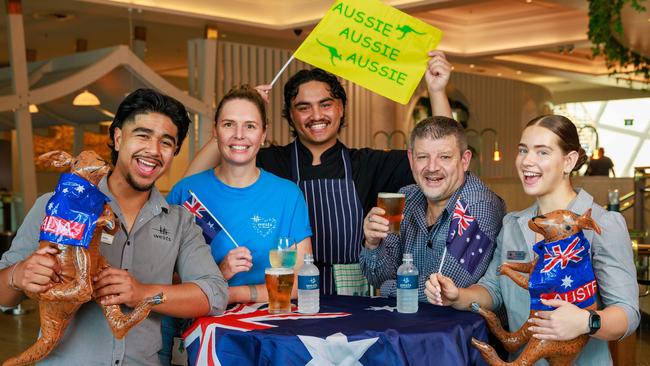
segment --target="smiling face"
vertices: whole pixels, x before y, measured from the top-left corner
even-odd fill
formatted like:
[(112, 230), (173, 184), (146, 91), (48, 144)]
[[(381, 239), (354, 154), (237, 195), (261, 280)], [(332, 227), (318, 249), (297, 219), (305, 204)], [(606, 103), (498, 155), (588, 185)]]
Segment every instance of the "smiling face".
[(341, 100), (333, 98), (326, 83), (318, 81), (310, 81), (299, 86), (298, 93), (291, 103), (290, 113), (294, 126), (296, 132), (301, 142), (307, 146), (328, 145), (333, 145), (336, 140), (344, 111), (343, 105)]
[(538, 197), (542, 197), (550, 194), (570, 183), (568, 175), (576, 164), (578, 153), (574, 151), (564, 154), (558, 142), (558, 136), (548, 129), (537, 125), (533, 125), (528, 127), (523, 131), (519, 146), (516, 161), (516, 167), (524, 190), (526, 194)]
[(216, 123), (215, 134), (219, 144), (220, 153), (224, 163), (234, 165), (255, 165), (255, 160), (257, 153), (264, 142), (266, 137), (266, 133), (261, 114), (255, 104), (248, 100), (242, 99), (232, 99), (223, 104)]
[(465, 175), (471, 159), (471, 152), (467, 149), (461, 154), (457, 139), (453, 134), (437, 139), (427, 137), (414, 139), (412, 149), (408, 150), (408, 156), (414, 179), (429, 201), (434, 202), (445, 203), (456, 190), (464, 183)]
[(135, 191), (147, 191), (151, 189), (158, 178), (167, 171), (176, 150), (178, 129), (169, 117), (162, 114), (153, 112), (154, 113), (137, 114), (131, 121), (126, 121), (121, 128), (116, 128), (114, 139), (115, 149), (118, 153), (114, 174), (120, 174)]

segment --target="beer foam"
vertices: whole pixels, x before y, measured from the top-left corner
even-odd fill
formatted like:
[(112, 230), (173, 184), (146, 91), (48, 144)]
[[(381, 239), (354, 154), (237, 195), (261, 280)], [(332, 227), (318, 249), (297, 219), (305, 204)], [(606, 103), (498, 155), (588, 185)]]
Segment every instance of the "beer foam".
[(379, 198), (404, 198), (405, 196), (405, 194), (401, 193), (393, 193), (381, 192), (377, 194)]
[(265, 270), (265, 274), (274, 275), (282, 275), (293, 274), (293, 269), (291, 268), (279, 267), (276, 267), (272, 268), (266, 268)]

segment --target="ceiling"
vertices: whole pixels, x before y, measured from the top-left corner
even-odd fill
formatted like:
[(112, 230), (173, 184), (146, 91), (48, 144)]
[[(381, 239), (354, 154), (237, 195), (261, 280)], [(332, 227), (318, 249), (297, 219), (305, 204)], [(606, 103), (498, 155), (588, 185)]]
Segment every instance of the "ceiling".
[[(331, 0), (62, 0), (54, 1), (22, 0), (26, 44), (33, 60), (43, 60), (76, 52), (77, 39), (86, 39), (89, 50), (129, 43), (132, 26), (145, 27), (147, 51), (144, 61), (158, 73), (181, 89), (187, 89), (187, 40), (202, 37), (206, 26), (218, 27), (220, 39), (275, 47), (296, 48), (332, 4)], [(550, 90), (556, 102), (641, 97), (648, 97), (648, 83), (629, 84), (608, 76), (603, 60), (593, 59), (587, 38), (588, 4), (585, 0), (384, 0), (390, 4), (443, 30), (443, 39), (439, 47), (447, 53), (457, 71), (515, 79), (542, 85)], [(625, 42), (644, 54), (650, 56), (650, 15), (637, 13), (624, 8)], [(8, 32), (0, 32), (0, 65), (8, 66)], [(6, 29), (7, 18), (2, 8), (0, 27)], [(6, 94), (8, 85), (0, 86), (0, 94)], [(104, 113), (98, 112), (98, 118), (105, 118)], [(126, 76), (115, 73), (125, 80)]]

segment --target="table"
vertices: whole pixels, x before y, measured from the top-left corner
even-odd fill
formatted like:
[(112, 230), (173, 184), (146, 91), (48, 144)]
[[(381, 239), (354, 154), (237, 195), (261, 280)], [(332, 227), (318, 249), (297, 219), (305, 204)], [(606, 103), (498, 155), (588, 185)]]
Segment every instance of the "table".
[(464, 365), (485, 364), (479, 354), (470, 344), (470, 339), (474, 337), (483, 341), (487, 341), (487, 330), (484, 320), (477, 314), (420, 303), (417, 314), (400, 314), (395, 310), (396, 299), (343, 296), (321, 296), (320, 314), (311, 315), (294, 313), (284, 314), (268, 314), (266, 304), (240, 304), (220, 316), (198, 318), (183, 335), (191, 365), (311, 365)]

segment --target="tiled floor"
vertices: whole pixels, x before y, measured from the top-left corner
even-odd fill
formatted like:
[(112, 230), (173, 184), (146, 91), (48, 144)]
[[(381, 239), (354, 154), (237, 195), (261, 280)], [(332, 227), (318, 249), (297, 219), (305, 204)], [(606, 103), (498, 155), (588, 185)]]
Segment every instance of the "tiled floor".
[[(23, 315), (13, 315), (0, 313), (0, 360), (3, 360), (22, 351), (32, 344), (37, 337), (39, 320), (38, 317), (38, 310), (35, 302), (31, 300), (25, 300), (22, 306), (27, 312)], [(635, 336), (637, 338), (636, 357), (636, 365), (643, 366), (650, 366), (650, 315), (644, 315), (642, 319), (642, 323)], [(643, 313), (650, 314), (650, 295), (640, 298), (640, 306)]]

